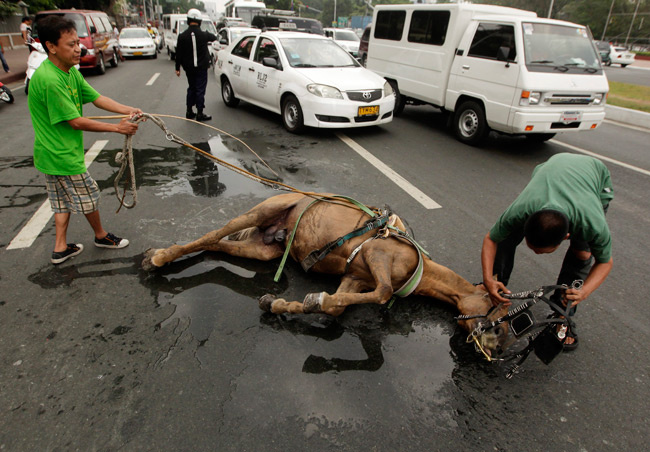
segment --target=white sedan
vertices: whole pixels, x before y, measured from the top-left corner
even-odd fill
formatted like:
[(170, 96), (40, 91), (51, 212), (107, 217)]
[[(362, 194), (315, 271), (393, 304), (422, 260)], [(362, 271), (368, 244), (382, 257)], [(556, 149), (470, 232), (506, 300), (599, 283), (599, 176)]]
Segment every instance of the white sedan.
[(157, 58), (157, 52), (155, 43), (150, 33), (144, 28), (125, 28), (121, 30), (118, 41), (121, 52), (123, 57), (149, 56), (152, 58)]
[(322, 36), (304, 33), (278, 31), (245, 36), (218, 53), (216, 74), (221, 84), (222, 98), (227, 106), (236, 107), (241, 99), (281, 115), (284, 127), (290, 132), (299, 133), (305, 126), (325, 128), (343, 128), (371, 126), (387, 123), (392, 120), (395, 98), (392, 88), (386, 80), (361, 66), (351, 55), (331, 40)]
[(624, 47), (620, 47), (612, 46), (610, 53), (610, 64), (620, 64), (622, 68), (635, 62), (635, 54), (631, 52)]

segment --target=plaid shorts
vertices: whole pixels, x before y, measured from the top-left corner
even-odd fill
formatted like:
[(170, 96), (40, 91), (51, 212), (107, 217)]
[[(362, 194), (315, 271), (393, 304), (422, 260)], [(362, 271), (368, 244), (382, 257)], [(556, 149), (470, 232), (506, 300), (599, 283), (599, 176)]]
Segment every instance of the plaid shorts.
[(88, 214), (98, 210), (98, 204), (100, 193), (98, 185), (87, 172), (83, 174), (64, 176), (45, 175), (48, 196), (52, 209), (54, 213), (79, 213)]

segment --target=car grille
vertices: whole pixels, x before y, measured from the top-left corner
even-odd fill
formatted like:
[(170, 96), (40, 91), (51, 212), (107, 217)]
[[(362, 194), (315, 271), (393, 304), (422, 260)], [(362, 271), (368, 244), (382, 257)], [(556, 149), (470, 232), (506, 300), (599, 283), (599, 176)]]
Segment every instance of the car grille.
[(375, 89), (377, 90), (361, 91), (351, 91), (347, 92), (347, 95), (350, 100), (358, 102), (363, 102), (367, 103), (375, 101), (381, 98), (383, 94), (383, 89)]
[(588, 105), (592, 103), (593, 99), (592, 95), (574, 94), (553, 94), (552, 96), (543, 98), (545, 103), (551, 105)]

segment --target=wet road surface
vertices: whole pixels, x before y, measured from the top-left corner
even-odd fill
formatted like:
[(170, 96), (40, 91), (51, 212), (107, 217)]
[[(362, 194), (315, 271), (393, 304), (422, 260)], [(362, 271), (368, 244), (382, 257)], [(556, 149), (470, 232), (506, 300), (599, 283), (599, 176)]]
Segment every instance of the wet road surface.
[[(639, 272), (647, 252), (648, 178), (610, 166), (617, 193), (608, 218), (616, 235), (615, 274), (580, 313), (581, 347), (546, 366), (532, 356), (512, 380), (504, 379), (504, 367), (482, 361), (453, 321), (454, 311), (438, 302), (413, 296), (391, 307), (354, 306), (338, 319), (317, 315), (269, 315), (258, 309), (257, 298), (266, 293), (301, 300), (307, 292), (336, 291), (338, 279), (305, 273), (291, 261), (278, 283), (272, 281), (279, 262), (259, 263), (207, 252), (191, 255), (149, 274), (139, 268), (144, 250), (192, 241), (277, 192), (219, 167), (200, 155), (167, 142), (153, 126), (143, 127), (135, 140), (138, 199), (136, 209), (119, 211), (113, 187), (117, 166), (112, 157), (123, 145), (118, 136), (86, 133), (87, 149), (95, 139), (111, 140), (89, 169), (102, 190), (102, 216), (108, 229), (132, 240), (124, 250), (100, 250), (91, 246), (89, 229), (83, 218), (73, 217), (68, 236), (88, 245), (82, 254), (56, 268), (47, 262), (54, 235), (52, 221), (29, 249), (1, 250), (0, 341), (0, 450), (339, 451), (519, 451), (642, 451), (647, 438), (648, 354), (648, 312)], [(563, 149), (551, 143), (522, 151), (517, 140), (491, 141), (485, 149), (463, 148), (447, 134), (436, 115), (407, 108), (406, 116), (383, 128), (346, 132), (438, 201), (444, 208), (426, 212), (400, 189), (390, 184), (328, 131), (311, 131), (299, 137), (284, 133), (277, 118), (248, 105), (226, 110), (215, 93), (210, 104), (217, 125), (239, 136), (276, 170), (282, 182), (308, 190), (345, 193), (369, 204), (389, 204), (408, 221), (418, 239), (435, 259), (471, 280), (480, 276), (479, 249), (483, 234), (527, 180), (535, 165)], [(8, 137), (0, 161), (3, 229), (0, 240), (4, 248), (46, 198), (40, 177), (31, 164), (28, 129), (21, 137)], [(170, 73), (158, 79), (164, 99), (139, 92), (119, 93), (116, 78), (89, 77), (90, 83), (121, 101), (128, 98), (150, 111), (171, 113), (169, 105), (182, 106), (184, 81), (171, 76), (171, 63), (159, 60), (130, 62), (116, 69), (133, 78), (149, 66)], [(169, 127), (199, 147), (255, 173), (274, 178), (238, 142), (224, 135), (171, 121)], [(542, 260), (520, 250), (516, 290), (553, 283), (561, 255)], [(23, 130), (30, 128), (23, 100), (12, 112), (0, 111), (0, 120)]]

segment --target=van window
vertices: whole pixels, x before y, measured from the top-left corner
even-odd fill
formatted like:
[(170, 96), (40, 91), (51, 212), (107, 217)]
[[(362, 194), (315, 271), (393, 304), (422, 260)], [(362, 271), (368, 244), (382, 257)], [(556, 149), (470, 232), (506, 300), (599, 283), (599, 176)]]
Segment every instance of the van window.
[(170, 23), (170, 18), (168, 17), (163, 17), (163, 26), (165, 29), (169, 29), (171, 28)]
[(403, 33), (406, 11), (379, 11), (377, 15), (377, 23), (374, 28), (375, 28), (374, 37), (378, 39), (383, 39), (400, 41)]
[(107, 16), (101, 16), (101, 20), (106, 30), (109, 31), (109, 32), (113, 30), (113, 28), (110, 23)]
[(104, 33), (107, 31), (106, 30), (99, 16), (97, 15), (93, 15), (92, 18), (95, 26), (98, 33)]
[(500, 48), (504, 47), (509, 49), (508, 56), (508, 60), (514, 60), (516, 56), (516, 52), (514, 34), (514, 26), (510, 25), (487, 23), (480, 23), (475, 34), (467, 56), (474, 57), (492, 59), (497, 59), (497, 55)]
[(450, 17), (450, 11), (414, 11), (412, 17), (408, 35), (408, 42), (420, 43), (440, 46), (444, 44)]

